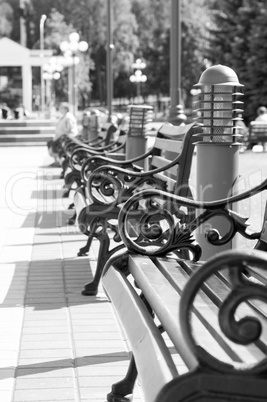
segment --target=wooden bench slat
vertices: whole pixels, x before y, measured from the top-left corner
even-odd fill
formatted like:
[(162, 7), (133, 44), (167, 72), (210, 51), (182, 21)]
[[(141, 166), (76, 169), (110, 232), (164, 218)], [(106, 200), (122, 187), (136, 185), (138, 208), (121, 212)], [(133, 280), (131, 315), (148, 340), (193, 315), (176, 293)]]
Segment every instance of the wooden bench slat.
[[(244, 347), (231, 342), (222, 334), (217, 321), (218, 309), (229, 293), (230, 289), (229, 281), (227, 281), (228, 276), (228, 270), (224, 270), (221, 274), (211, 277), (207, 282), (208, 288), (206, 285), (205, 290), (200, 292), (201, 300), (207, 304), (214, 315), (207, 315), (209, 323), (206, 320), (205, 314), (203, 314), (203, 306), (201, 302), (198, 314), (198, 317), (205, 326), (212, 324), (209, 327), (209, 331), (213, 336), (217, 337), (217, 340), (232, 358), (235, 361), (243, 362), (245, 356), (249, 362), (253, 363), (259, 359), (263, 359), (266, 354), (266, 347), (260, 343), (257, 345), (252, 344), (248, 347)], [(183, 260), (173, 260), (173, 265), (170, 267), (170, 260), (168, 260), (168, 265), (164, 259), (160, 266), (161, 259), (157, 259), (157, 268), (167, 277), (174, 287), (178, 288), (181, 294), (183, 287), (188, 279), (182, 270), (177, 269), (178, 263)], [(259, 311), (255, 309), (256, 306), (252, 307), (251, 303), (242, 303), (238, 311), (240, 316), (253, 316), (260, 319)], [(267, 325), (265, 321), (261, 319), (263, 335), (267, 340)], [(189, 262), (183, 261), (183, 265), (191, 266)], [(219, 332), (221, 335), (217, 336)]]
[(157, 178), (163, 182), (165, 182), (167, 190), (171, 192), (174, 188), (177, 182), (173, 179), (171, 177), (167, 177), (166, 175), (158, 173), (159, 174), (155, 174), (154, 177)]
[[(181, 293), (188, 278), (184, 274), (176, 263), (176, 267), (170, 267), (169, 262), (163, 260), (161, 270), (158, 265), (154, 265), (149, 258), (141, 258), (130, 256), (130, 269), (137, 281), (142, 284), (141, 288), (147, 299), (153, 301), (153, 307), (156, 314), (160, 313), (160, 321), (166, 324), (166, 328), (173, 328), (173, 333), (168, 332), (172, 340), (176, 340), (175, 346), (187, 364), (186, 355), (184, 356), (185, 347), (181, 346), (181, 342), (177, 320), (175, 320), (179, 313), (179, 303), (180, 297), (169, 283), (165, 276), (162, 276), (162, 271), (167, 270), (176, 284), (176, 288), (179, 287)], [(258, 347), (252, 344), (249, 348), (241, 345), (237, 345), (227, 339), (220, 329), (218, 321), (218, 308), (209, 299), (206, 293), (205, 294), (202, 290), (196, 300), (195, 309), (196, 309), (193, 317), (194, 327), (198, 329), (197, 338), (201, 343), (203, 347), (210, 351), (213, 355), (230, 364), (238, 364), (245, 362), (248, 364), (254, 363), (259, 358), (263, 358), (264, 354)], [(222, 282), (218, 287), (214, 283), (216, 291), (221, 287), (221, 296), (226, 293), (227, 289), (223, 289), (224, 286)], [(159, 297), (158, 294), (161, 294), (159, 301), (155, 303), (155, 298)], [(157, 308), (159, 306), (164, 305), (164, 313), (161, 312), (161, 307)], [(248, 313), (247, 308), (243, 308), (243, 312)], [(150, 290), (146, 287), (149, 281)], [(216, 283), (219, 283), (219, 278), (215, 279)], [(170, 326), (169, 320), (174, 320)], [(158, 264), (161, 259), (157, 259)]]
[(180, 141), (176, 140), (171, 140), (170, 138), (167, 142), (166, 139), (156, 137), (158, 138), (155, 139), (154, 148), (161, 150), (160, 151), (164, 150), (166, 151), (170, 151), (174, 152), (181, 153), (181, 152), (183, 145), (183, 141), (182, 137)]
[[(138, 285), (142, 282), (142, 291), (149, 302), (156, 299), (158, 300), (157, 306), (159, 306), (159, 310), (155, 312), (163, 324), (172, 329), (168, 334), (178, 351), (179, 347), (188, 353), (181, 355), (183, 359), (190, 368), (196, 368), (198, 364), (192, 353), (188, 349), (186, 344), (183, 338), (179, 327), (177, 324), (177, 320), (173, 320), (172, 315), (168, 313), (168, 308), (172, 308), (174, 311), (174, 316), (178, 318), (179, 312), (179, 295), (174, 290), (169, 288), (162, 275), (149, 258), (136, 256), (129, 256), (129, 270), (133, 275)], [(160, 298), (166, 288), (168, 291), (168, 303), (166, 304), (164, 300)], [(158, 282), (160, 285), (160, 292), (156, 292), (154, 286), (156, 287)], [(147, 285), (145, 289), (143, 285), (145, 283)], [(139, 267), (145, 268), (142, 271)], [(165, 324), (167, 320), (168, 324)]]
[[(204, 340), (207, 347), (214, 352), (215, 355), (219, 353), (228, 363), (232, 363), (232, 359), (241, 362), (240, 358), (233, 349), (235, 349), (235, 345), (231, 346), (228, 345), (229, 342), (220, 333), (216, 317), (217, 317), (217, 308), (211, 304), (206, 295), (201, 291), (201, 296), (198, 300), (200, 308), (195, 313), (195, 327), (198, 328), (198, 336), (201, 330), (203, 334), (200, 338)], [(170, 260), (166, 261), (159, 258), (157, 260), (157, 268), (163, 275), (172, 286), (170, 288), (166, 282), (166, 288), (170, 289), (172, 287), (177, 290), (180, 295), (188, 279), (188, 276), (186, 276), (184, 270), (180, 269), (178, 264)], [(168, 305), (168, 296), (163, 301)], [(176, 312), (171, 312), (172, 316), (177, 317)], [(179, 304), (180, 297), (177, 300), (177, 304)], [(156, 275), (154, 271), (153, 273), (154, 277)], [(165, 279), (161, 278), (161, 282)], [(163, 293), (161, 289), (159, 293)], [(224, 351), (227, 350), (227, 355)], [(219, 345), (220, 351), (218, 348)], [(157, 289), (155, 289), (156, 293)]]
[[(167, 159), (159, 156), (153, 156), (151, 163), (151, 166), (153, 166), (153, 168), (162, 168), (168, 165), (171, 162)], [(167, 171), (163, 172), (170, 177), (177, 178), (177, 166), (172, 166), (174, 167), (169, 167)]]
[[(178, 376), (177, 370), (171, 358), (167, 348), (158, 329), (155, 326), (154, 322), (145, 306), (137, 294), (125, 279), (120, 272), (111, 267), (103, 277), (103, 283), (114, 306), (119, 313), (119, 318), (123, 328), (127, 335), (128, 339), (135, 351), (135, 359), (139, 368), (141, 382), (145, 395), (146, 402), (155, 401), (156, 396), (166, 383)], [(153, 371), (149, 369), (153, 366)]]

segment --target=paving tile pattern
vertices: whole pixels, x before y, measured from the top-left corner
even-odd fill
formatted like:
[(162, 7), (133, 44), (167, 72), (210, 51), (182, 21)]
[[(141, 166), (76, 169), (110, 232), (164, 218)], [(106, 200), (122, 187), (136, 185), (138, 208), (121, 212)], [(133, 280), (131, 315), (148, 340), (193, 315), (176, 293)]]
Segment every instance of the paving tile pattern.
[[(45, 147), (32, 147), (27, 150), (15, 147), (10, 150), (16, 163), (15, 167), (7, 152), (8, 148), (0, 149), (1, 166), (0, 182), (5, 191), (0, 194), (0, 211), (2, 218), (2, 229), (0, 235), (0, 320), (1, 324), (0, 337), (0, 402), (41, 402), (46, 401), (83, 402), (106, 401), (106, 394), (110, 391), (112, 383), (122, 379), (127, 369), (129, 358), (126, 341), (120, 330), (110, 305), (102, 289), (96, 297), (86, 297), (81, 295), (84, 283), (88, 282), (94, 273), (96, 262), (97, 241), (93, 242), (93, 249), (88, 257), (77, 257), (77, 252), (84, 244), (86, 238), (78, 232), (77, 227), (67, 227), (66, 221), (71, 212), (67, 209), (70, 200), (62, 198), (62, 180), (58, 179), (59, 170), (40, 167), (52, 161), (47, 157)], [(134, 401), (142, 401), (138, 383), (134, 395)]]

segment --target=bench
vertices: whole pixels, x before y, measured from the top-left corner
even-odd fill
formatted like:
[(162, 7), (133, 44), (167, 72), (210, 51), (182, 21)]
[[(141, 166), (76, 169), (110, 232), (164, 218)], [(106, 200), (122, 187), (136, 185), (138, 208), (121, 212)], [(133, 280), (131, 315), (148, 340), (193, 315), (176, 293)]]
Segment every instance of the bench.
[[(120, 235), (127, 248), (111, 258), (105, 266), (102, 278), (103, 287), (110, 300), (125, 334), (132, 353), (128, 372), (123, 380), (112, 385), (112, 391), (106, 396), (109, 402), (126, 401), (133, 391), (137, 376), (146, 402), (216, 402), (254, 402), (267, 400), (267, 319), (266, 297), (267, 273), (267, 214), (265, 210), (261, 232), (254, 232), (249, 229), (245, 218), (227, 207), (232, 204), (248, 198), (267, 189), (267, 179), (262, 184), (242, 194), (218, 201), (202, 203), (157, 190), (145, 190), (131, 197), (124, 205), (119, 216)], [(226, 243), (238, 233), (249, 239), (258, 241), (253, 251), (223, 251), (205, 262), (200, 260), (202, 251), (193, 238), (194, 230), (216, 215), (224, 216), (229, 222), (229, 230), (223, 237), (212, 227), (206, 235), (210, 242), (217, 245)], [(169, 211), (182, 208), (194, 208), (200, 211), (197, 217), (188, 223), (174, 219)], [(136, 216), (139, 233), (134, 239), (128, 231), (127, 221), (133, 219), (133, 212), (138, 210)], [(183, 248), (190, 249), (191, 260), (178, 257)]]
[[(101, 129), (97, 138), (90, 142), (84, 142), (82, 136), (74, 137), (63, 136), (61, 146), (67, 160), (68, 158), (69, 168), (75, 169), (77, 168), (73, 166), (75, 161), (78, 162), (79, 150), (83, 158), (86, 154), (88, 158), (91, 155), (106, 154), (109, 152), (117, 152), (118, 147), (123, 148), (125, 147), (125, 136), (121, 137), (119, 135), (115, 135), (118, 129), (113, 123), (105, 123)], [(118, 134), (123, 133), (121, 126)]]
[[(109, 257), (123, 247), (118, 231), (117, 222), (118, 215), (124, 202), (133, 194), (144, 188), (157, 188), (175, 193), (187, 197), (191, 196), (189, 181), (194, 146), (195, 134), (202, 132), (202, 128), (195, 123), (182, 126), (173, 126), (169, 123), (163, 125), (158, 131), (153, 148), (141, 157), (122, 162), (119, 167), (113, 161), (100, 157), (90, 158), (83, 166), (84, 171), (89, 166), (90, 175), (84, 174), (83, 180), (85, 184), (75, 192), (74, 201), (78, 224), (81, 231), (88, 236), (86, 245), (78, 252), (78, 256), (87, 255), (94, 237), (99, 241), (99, 250), (98, 254), (96, 272), (93, 280), (85, 285), (82, 295), (97, 295), (98, 287), (104, 265)], [(150, 167), (146, 171), (133, 163), (141, 158), (146, 159), (150, 158)], [(92, 172), (93, 167), (98, 163), (101, 165)]]
[(252, 121), (249, 126), (248, 146), (248, 149), (250, 149), (256, 144), (261, 143), (264, 147), (264, 145), (267, 141), (267, 123), (258, 121)]
[(84, 143), (78, 138), (69, 138), (62, 140), (64, 141), (62, 145), (63, 153), (65, 157), (64, 167), (64, 182), (65, 196), (69, 195), (71, 189), (76, 189), (81, 183), (81, 167), (83, 162), (91, 156), (96, 155), (109, 155), (118, 160), (125, 159), (126, 133), (125, 125), (121, 125), (118, 129), (113, 123), (109, 123), (104, 126), (106, 130), (101, 130), (101, 132), (106, 133), (90, 144)]

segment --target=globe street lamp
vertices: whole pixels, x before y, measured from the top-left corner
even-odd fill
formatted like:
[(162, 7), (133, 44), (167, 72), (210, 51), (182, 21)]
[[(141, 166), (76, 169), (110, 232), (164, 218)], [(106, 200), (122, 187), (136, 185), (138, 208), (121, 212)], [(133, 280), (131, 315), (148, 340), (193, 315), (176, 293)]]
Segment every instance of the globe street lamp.
[(55, 99), (54, 88), (53, 82), (59, 80), (61, 76), (61, 72), (63, 71), (64, 67), (60, 62), (58, 62), (56, 57), (52, 57), (49, 61), (49, 63), (44, 64), (43, 67), (44, 72), (43, 73), (43, 78), (46, 82), (47, 83), (46, 88), (46, 99), (48, 100), (54, 98), (55, 101)]
[(146, 66), (146, 63), (142, 62), (140, 58), (136, 60), (136, 61), (132, 66), (135, 70), (134, 74), (129, 77), (130, 81), (137, 84), (137, 96), (138, 100), (140, 99), (141, 91), (141, 83), (143, 83), (147, 81), (147, 76), (142, 73), (142, 68), (143, 70)]
[(78, 33), (74, 32), (72, 32), (69, 36), (69, 41), (63, 41), (60, 45), (60, 49), (63, 53), (66, 58), (71, 57), (72, 63), (71, 62), (72, 68), (72, 99), (73, 113), (75, 116), (76, 112), (76, 92), (77, 87), (76, 82), (76, 74), (75, 67), (79, 62), (79, 57), (77, 56), (78, 52), (86, 52), (88, 48), (88, 43), (85, 41), (80, 41), (80, 37)]

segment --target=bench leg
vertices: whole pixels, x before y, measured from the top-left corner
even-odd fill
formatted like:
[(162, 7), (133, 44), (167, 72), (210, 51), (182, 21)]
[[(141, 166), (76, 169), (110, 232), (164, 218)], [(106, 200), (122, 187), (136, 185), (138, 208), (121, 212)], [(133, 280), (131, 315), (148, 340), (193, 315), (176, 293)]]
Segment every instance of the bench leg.
[(81, 293), (86, 296), (94, 295), (94, 296), (98, 293), (98, 289), (103, 270), (106, 263), (112, 255), (120, 250), (125, 247), (124, 244), (119, 245), (115, 247), (110, 250), (109, 248), (110, 244), (110, 239), (108, 235), (109, 234), (103, 234), (100, 236), (94, 236), (99, 239), (100, 245), (98, 254), (96, 270), (94, 278), (91, 282), (86, 284), (84, 287), (84, 289)]
[[(78, 256), (86, 256), (89, 251), (92, 241), (94, 237), (99, 237), (98, 232), (97, 234), (98, 222), (97, 219), (95, 222), (94, 220), (91, 226), (89, 231), (87, 231), (88, 235), (87, 241), (85, 246), (81, 248), (80, 249), (77, 255)], [(84, 224), (83, 220), (82, 222), (78, 222), (80, 226), (83, 226)]]
[[(98, 255), (97, 264), (95, 275), (93, 281), (89, 283), (84, 286), (84, 290), (82, 292), (83, 295), (96, 295), (98, 292), (98, 288), (101, 277), (103, 270), (105, 264), (110, 255), (109, 251), (110, 241), (108, 234), (105, 233), (98, 237), (100, 244)], [(90, 241), (89, 247), (89, 249), (93, 238), (94, 237), (96, 237), (95, 234), (91, 234), (88, 238), (89, 243)], [(88, 242), (87, 242), (86, 246), (83, 249), (87, 246)], [(80, 251), (82, 250), (81, 248)]]
[(85, 246), (81, 248), (80, 249), (77, 255), (78, 256), (83, 256), (87, 255), (88, 252), (90, 248), (94, 235), (95, 234), (91, 233), (89, 235)]
[(62, 196), (62, 198), (68, 198), (70, 193), (71, 189), (66, 189), (68, 190), (63, 189), (65, 190)]
[(75, 204), (73, 203), (72, 203), (68, 206), (68, 210), (73, 209), (75, 208)]
[[(76, 212), (67, 220), (67, 224), (70, 225), (74, 225), (76, 220), (77, 215)], [(70, 207), (70, 205), (68, 209), (72, 209)]]
[(132, 354), (130, 361), (127, 373), (123, 380), (120, 381), (112, 385), (112, 390), (107, 396), (107, 401), (110, 402), (127, 402), (132, 400), (132, 397), (131, 397), (136, 380), (137, 376), (137, 371), (135, 361), (133, 356)]

